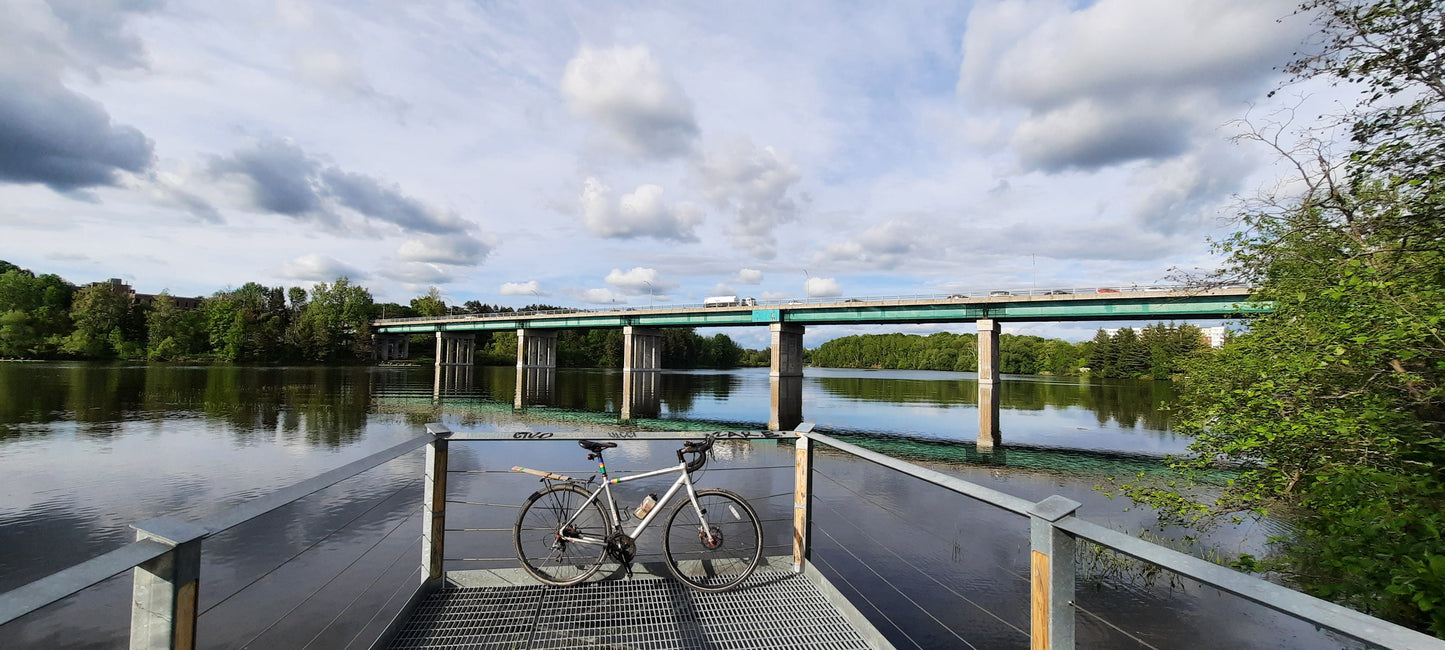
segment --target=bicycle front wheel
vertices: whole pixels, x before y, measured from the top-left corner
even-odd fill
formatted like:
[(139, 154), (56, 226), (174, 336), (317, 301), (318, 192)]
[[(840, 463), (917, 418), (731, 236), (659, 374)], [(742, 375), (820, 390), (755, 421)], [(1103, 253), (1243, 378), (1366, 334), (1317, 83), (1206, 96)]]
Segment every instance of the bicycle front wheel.
[(517, 555), (524, 569), (537, 580), (554, 585), (571, 585), (585, 580), (597, 571), (605, 558), (608, 521), (602, 507), (597, 501), (587, 504), (590, 494), (578, 486), (563, 484), (550, 487), (532, 494), (523, 505), (514, 528), (514, 542)]
[(753, 572), (760, 560), (762, 549), (762, 529), (756, 512), (745, 500), (731, 492), (719, 489), (709, 489), (696, 492), (698, 509), (688, 500), (684, 500), (673, 512), (668, 522), (663, 541), (667, 567), (676, 578), (694, 589), (710, 592), (722, 591), (735, 587)]

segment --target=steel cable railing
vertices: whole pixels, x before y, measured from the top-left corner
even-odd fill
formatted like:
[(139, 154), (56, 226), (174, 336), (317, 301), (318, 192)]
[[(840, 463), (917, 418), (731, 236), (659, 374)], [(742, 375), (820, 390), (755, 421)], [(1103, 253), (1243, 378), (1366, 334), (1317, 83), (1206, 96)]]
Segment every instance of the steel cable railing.
[[(879, 549), (895, 558), (920, 576), (999, 622), (1027, 639), (1029, 632), (1008, 621), (978, 602), (961, 593), (953, 587), (940, 580), (934, 572), (926, 571), (896, 551), (893, 545), (885, 543), (869, 534), (866, 528), (857, 527), (850, 530), (851, 533), (862, 537)], [(945, 543), (950, 543), (931, 531), (916, 525), (911, 521), (902, 517), (893, 509), (887, 508), (865, 498), (833, 478), (815, 469), (815, 474), (822, 476), (835, 485), (878, 508), (896, 521), (908, 526), (910, 531), (923, 533), (932, 536)], [(1027, 584), (1029, 579), (996, 562), (995, 567)], [(835, 515), (842, 518), (844, 514), (821, 499), (814, 502), (822, 504)], [(947, 626), (924, 610), (928, 615), (941, 625)], [(884, 579), (891, 587), (893, 582)]]
[[(343, 614), (353, 606), (366, 594), (393, 568), (408, 556), (415, 553), (415, 545), (407, 545), (395, 557), (383, 570), (377, 572), (376, 577), (363, 589), (357, 590), (355, 596), (349, 601), (345, 607), (341, 608), (335, 616), (320, 630), (313, 637), (304, 647), (308, 648), (339, 620), (340, 620)], [(396, 532), (404, 524), (413, 522), (420, 513), (417, 513), (405, 518), (395, 527), (373, 545), (367, 552), (362, 554), (362, 557), (378, 546)], [(354, 562), (338, 573), (338, 577), (356, 563)], [(375, 613), (372, 618), (374, 621)], [(419, 566), (416, 571), (420, 570)]]
[(202, 616), (225, 603), (298, 558), (330, 539), (337, 534), (347, 529), (354, 523), (372, 512), (417, 483), (421, 479), (412, 479), (401, 487), (379, 500), (376, 504), (365, 510), (330, 532), (311, 543), (270, 569), (261, 574), (224, 597), (199, 612), (197, 616)]

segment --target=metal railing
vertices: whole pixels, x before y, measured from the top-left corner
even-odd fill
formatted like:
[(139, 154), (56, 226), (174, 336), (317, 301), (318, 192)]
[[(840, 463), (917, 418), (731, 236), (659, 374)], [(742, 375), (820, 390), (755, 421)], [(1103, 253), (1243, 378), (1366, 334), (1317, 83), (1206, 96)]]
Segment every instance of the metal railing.
[[(815, 432), (809, 423), (792, 432), (741, 431), (721, 433), (726, 440), (788, 439), (794, 443), (794, 485), (791, 527), (794, 568), (810, 570), (813, 541), (814, 453), (822, 445), (1025, 518), (1030, 521), (1030, 633), (1035, 648), (1073, 648), (1075, 641), (1075, 545), (1081, 539), (1347, 637), (1386, 648), (1445, 650), (1444, 641), (1076, 517), (1080, 503), (1055, 495), (1036, 502), (931, 470)], [(426, 451), (421, 560), (422, 582), (410, 599), (412, 603), (442, 582), (446, 532), (446, 507), (449, 443), (453, 441), (580, 439), (599, 436), (595, 433), (513, 432), (454, 434), (442, 425), (428, 424), (428, 435), (416, 437), (275, 493), (199, 521), (187, 522), (163, 517), (136, 525), (137, 541), (0, 596), (0, 626), (124, 572), (134, 570), (131, 648), (195, 648), (201, 541), (424, 446)], [(629, 440), (695, 439), (702, 431), (626, 432)], [(410, 607), (403, 607), (396, 620), (404, 618)]]
[(1031, 639), (1033, 648), (1074, 648), (1075, 637), (1075, 544), (1082, 539), (1317, 626), (1379, 647), (1415, 650), (1445, 649), (1445, 641), (1290, 589), (1082, 519), (1074, 514), (1081, 504), (1058, 495), (1034, 502), (883, 455), (812, 431), (806, 423), (797, 429), (799, 496), (794, 506), (799, 512), (795, 533), (800, 549), (795, 553), (801, 562), (810, 556), (811, 530), (811, 477), (813, 446), (819, 443), (1030, 520)]
[(129, 544), (0, 595), (0, 625), (4, 625), (128, 571), (134, 571), (130, 639), (132, 649), (195, 648), (203, 540), (257, 518), (436, 441), (436, 435), (421, 435), (268, 495), (196, 521), (183, 521), (166, 515), (133, 525), (138, 539)]
[[(679, 303), (650, 305), (646, 307), (570, 308), (508, 312), (470, 313), (456, 313), (439, 316), (425, 316), (375, 319), (374, 324), (398, 324), (423, 321), (498, 320), (580, 314), (603, 314), (637, 312), (664, 312), (686, 310), (722, 311), (732, 309), (750, 309), (758, 307), (796, 307), (859, 303), (890, 304), (968, 299), (1010, 297), (1108, 295), (1128, 293), (1145, 293), (1152, 294), (1197, 291), (1192, 287), (1181, 285), (1132, 285), (1038, 288), (919, 294), (897, 294), (849, 297), (841, 296), (771, 299), (755, 299), (747, 305), (709, 306), (703, 303)], [(1237, 290), (1247, 290), (1251, 287), (1240, 285), (1219, 288)]]

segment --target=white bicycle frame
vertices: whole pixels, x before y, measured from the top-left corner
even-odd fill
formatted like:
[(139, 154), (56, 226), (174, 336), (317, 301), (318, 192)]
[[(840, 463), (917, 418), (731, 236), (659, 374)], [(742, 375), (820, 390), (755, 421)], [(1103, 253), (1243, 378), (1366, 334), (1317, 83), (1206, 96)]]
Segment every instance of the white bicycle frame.
[(681, 475), (658, 500), (651, 510), (631, 532), (628, 536), (635, 540), (665, 508), (680, 489), (685, 486), (688, 499), (697, 513), (701, 526), (701, 530), (710, 530), (703, 511), (697, 502), (695, 489), (686, 470), (687, 463), (683, 462), (674, 467), (660, 469), (620, 478), (607, 478), (569, 518), (558, 532), (559, 537), (570, 542), (601, 545), (606, 543), (606, 538), (572, 537), (560, 534), (605, 491), (607, 504), (603, 509), (607, 511), (609, 520), (609, 533), (622, 530), (622, 513), (617, 509), (611, 490), (611, 485), (657, 476), (679, 471)]

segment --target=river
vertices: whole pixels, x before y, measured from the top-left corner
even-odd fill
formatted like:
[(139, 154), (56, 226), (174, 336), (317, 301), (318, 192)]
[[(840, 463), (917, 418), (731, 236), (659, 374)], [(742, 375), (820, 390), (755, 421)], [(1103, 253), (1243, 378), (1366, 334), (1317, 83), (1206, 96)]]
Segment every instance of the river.
[[(0, 592), (125, 544), (134, 534), (129, 525), (159, 515), (196, 518), (281, 488), (414, 436), (427, 421), (443, 421), (456, 430), (620, 431), (621, 372), (561, 369), (544, 405), (514, 410), (515, 368), (481, 367), (436, 386), (432, 367), (252, 367), (0, 362)], [(972, 445), (977, 427), (976, 383), (972, 373), (806, 369), (802, 416), (818, 428), (1030, 500), (1058, 493), (1084, 503), (1079, 515), (1133, 533), (1149, 529), (1152, 517), (1094, 489), (1110, 477), (1161, 471), (1160, 456), (1184, 451), (1188, 440), (1172, 432), (1165, 404), (1175, 396), (1169, 383), (1005, 376), (1001, 389), (1002, 448), (982, 455)], [(847, 457), (826, 453), (819, 462), (819, 565), (857, 599), (897, 647), (1027, 647), (1027, 522)], [(329, 561), (285, 561), (305, 549), (378, 547), (353, 531), (399, 530), (414, 517), (421, 461), (413, 455), (328, 490), (315, 499), (206, 542), (201, 621), (205, 647), (334, 647), (368, 622), (353, 612), (360, 598), (339, 587), (288, 606), (277, 600)], [(1262, 608), (1181, 581), (1144, 577), (1136, 568), (1083, 552), (1079, 596), (1080, 616), (1080, 639), (1113, 647), (1341, 647), (1339, 642)], [(666, 372), (660, 378), (658, 417), (628, 426), (658, 429), (758, 429), (767, 422), (769, 397), (767, 369)], [(0, 629), (2, 647), (112, 647), (123, 644), (128, 614), (128, 577), (124, 576)], [(743, 491), (769, 517), (790, 518), (791, 446), (759, 444), (728, 449), (719, 459), (757, 472), (714, 472), (709, 481)], [(586, 472), (573, 444), (488, 442), (496, 447), (458, 449), (453, 464), (480, 472), (501, 472), (519, 460)], [(479, 474), (481, 483), (459, 480), (450, 495), (520, 502), (534, 486), (503, 475)], [(1206, 535), (1202, 544), (1259, 554), (1269, 530), (1243, 526)], [(671, 455), (671, 443), (638, 443), (612, 461), (620, 466), (655, 467)], [(506, 558), (506, 540), (467, 540), (454, 545), (464, 557)], [(463, 510), (448, 517), (506, 526), (511, 513), (469, 515)], [(314, 619), (344, 609), (322, 628)], [(946, 585), (906, 576), (947, 577)], [(456, 561), (448, 569), (489, 565)]]

